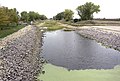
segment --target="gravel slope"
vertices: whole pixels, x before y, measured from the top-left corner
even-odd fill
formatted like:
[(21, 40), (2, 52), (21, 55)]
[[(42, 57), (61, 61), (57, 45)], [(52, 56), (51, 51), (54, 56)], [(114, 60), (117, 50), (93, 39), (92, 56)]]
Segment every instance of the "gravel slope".
[(0, 40), (0, 81), (35, 81), (36, 78), (34, 77), (41, 71), (42, 67), (42, 62), (41, 64), (42, 59), (39, 54), (40, 54), (41, 50), (40, 48), (42, 44), (42, 40), (41, 37), (42, 39), (42, 34), (37, 27), (32, 26), (28, 26), (24, 28), (15, 33), (4, 38)]
[(83, 28), (78, 28), (80, 29), (76, 32), (83, 36), (97, 41), (97, 42), (101, 43), (106, 46), (112, 48), (113, 48), (120, 51), (120, 33), (118, 29), (115, 29), (107, 27), (108, 28), (104, 27), (81, 27)]

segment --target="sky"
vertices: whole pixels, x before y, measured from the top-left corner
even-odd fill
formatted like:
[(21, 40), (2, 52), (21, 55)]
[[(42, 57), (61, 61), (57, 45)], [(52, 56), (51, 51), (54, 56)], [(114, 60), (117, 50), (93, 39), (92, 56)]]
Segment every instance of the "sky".
[(0, 4), (1, 6), (5, 6), (11, 8), (18, 8), (16, 9), (20, 12), (25, 11), (34, 11), (40, 13), (38, 14), (43, 14), (47, 16), (48, 18), (52, 18), (54, 16), (58, 13), (64, 11), (65, 9), (69, 9), (73, 10), (75, 14), (74, 13), (74, 18), (79, 18), (79, 16), (77, 14), (76, 8), (81, 5), (85, 4), (87, 2), (92, 2), (97, 5), (100, 5), (100, 10), (101, 10), (98, 14), (94, 14), (94, 18), (120, 18), (120, 1), (118, 0), (0, 0)]

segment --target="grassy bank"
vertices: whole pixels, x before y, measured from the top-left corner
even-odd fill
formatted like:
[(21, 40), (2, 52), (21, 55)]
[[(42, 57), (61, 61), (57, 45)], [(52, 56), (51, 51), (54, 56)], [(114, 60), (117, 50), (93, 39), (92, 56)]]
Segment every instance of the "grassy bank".
[(89, 70), (76, 70), (68, 71), (67, 69), (60, 67), (54, 66), (50, 64), (46, 64), (48, 65), (45, 65), (44, 72), (45, 70), (45, 74), (42, 74), (38, 76), (38, 80), (39, 79), (38, 81), (41, 80), (46, 81), (120, 81), (120, 66), (116, 66), (114, 69), (106, 70), (102, 70), (104, 69), (100, 70), (91, 69)]
[(41, 26), (42, 27), (47, 27), (49, 31), (58, 30), (64, 28), (64, 26), (62, 26), (56, 21), (52, 20), (48, 20), (44, 22)]
[(7, 29), (1, 30), (0, 31), (0, 38), (2, 38), (6, 37), (6, 36), (11, 34), (19, 30), (25, 26), (19, 25), (19, 26), (13, 27), (7, 27)]

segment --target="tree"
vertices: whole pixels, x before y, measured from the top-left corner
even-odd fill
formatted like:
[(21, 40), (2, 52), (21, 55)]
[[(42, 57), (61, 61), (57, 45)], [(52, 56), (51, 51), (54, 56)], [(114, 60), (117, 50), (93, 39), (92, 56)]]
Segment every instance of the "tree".
[(2, 6), (1, 8), (0, 6), (0, 29), (5, 29), (5, 26), (7, 28), (9, 26), (16, 26), (18, 23), (19, 19), (18, 10), (17, 12), (16, 8), (10, 9), (7, 7)]
[(29, 14), (29, 21), (34, 21), (40, 19), (40, 15), (37, 13), (33, 11), (31, 11), (27, 14)]
[(21, 12), (21, 20), (25, 22), (28, 22), (29, 18), (29, 16), (27, 12), (26, 11), (22, 11), (24, 12)]
[(7, 13), (8, 12), (8, 8), (6, 7), (0, 7), (0, 26), (9, 24), (10, 23), (9, 16)]
[(66, 19), (64, 20), (68, 21), (70, 20), (73, 19), (73, 14), (74, 14), (72, 10), (68, 9), (63, 10), (65, 11), (58, 13), (55, 17), (54, 15), (53, 19), (58, 20)]
[[(40, 14), (36, 12), (33, 12), (33, 16), (32, 14), (31, 17), (32, 15), (34, 20), (39, 20), (40, 18)], [(30, 16), (30, 15), (29, 14), (29, 16)]]
[(72, 10), (68, 9), (65, 9), (64, 14), (64, 19), (67, 21), (71, 20), (72, 18), (73, 20), (73, 14), (74, 14)]
[(27, 14), (29, 15), (29, 21), (34, 21), (35, 20), (35, 16), (33, 11), (31, 11)]
[(44, 15), (40, 15), (40, 20), (46, 20), (48, 18)]
[(17, 24), (19, 20), (19, 16), (18, 13), (19, 13), (16, 8), (12, 9), (9, 9), (9, 12), (8, 12), (10, 23), (14, 23)]
[(24, 12), (21, 12), (21, 20), (25, 22), (38, 20), (44, 20), (48, 18), (44, 15), (40, 15), (39, 13), (32, 11), (31, 10), (28, 14), (26, 11), (22, 11)]
[(62, 12), (58, 13), (56, 16), (55, 15), (53, 19), (57, 20), (61, 20), (64, 19), (64, 12)]
[(78, 14), (81, 18), (81, 20), (89, 20), (93, 19), (93, 14), (96, 13), (100, 12), (100, 6), (99, 5), (95, 5), (95, 4), (91, 2), (88, 2), (83, 5), (79, 6), (78, 6), (76, 10), (77, 10)]

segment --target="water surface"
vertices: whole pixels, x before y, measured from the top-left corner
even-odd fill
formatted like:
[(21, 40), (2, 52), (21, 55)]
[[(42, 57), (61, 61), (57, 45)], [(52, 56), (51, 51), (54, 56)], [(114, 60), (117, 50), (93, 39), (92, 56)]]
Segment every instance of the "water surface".
[(70, 70), (79, 69), (111, 69), (115, 67), (116, 65), (120, 65), (120, 52), (112, 49), (106, 48), (103, 46), (102, 46), (95, 41), (85, 38), (74, 32), (75, 31), (69, 32), (65, 32), (60, 30), (58, 31), (48, 32), (44, 33), (45, 35), (44, 39), (42, 40), (44, 41), (42, 49), (42, 56), (50, 63), (54, 65), (55, 65), (59, 66), (64, 67)]

